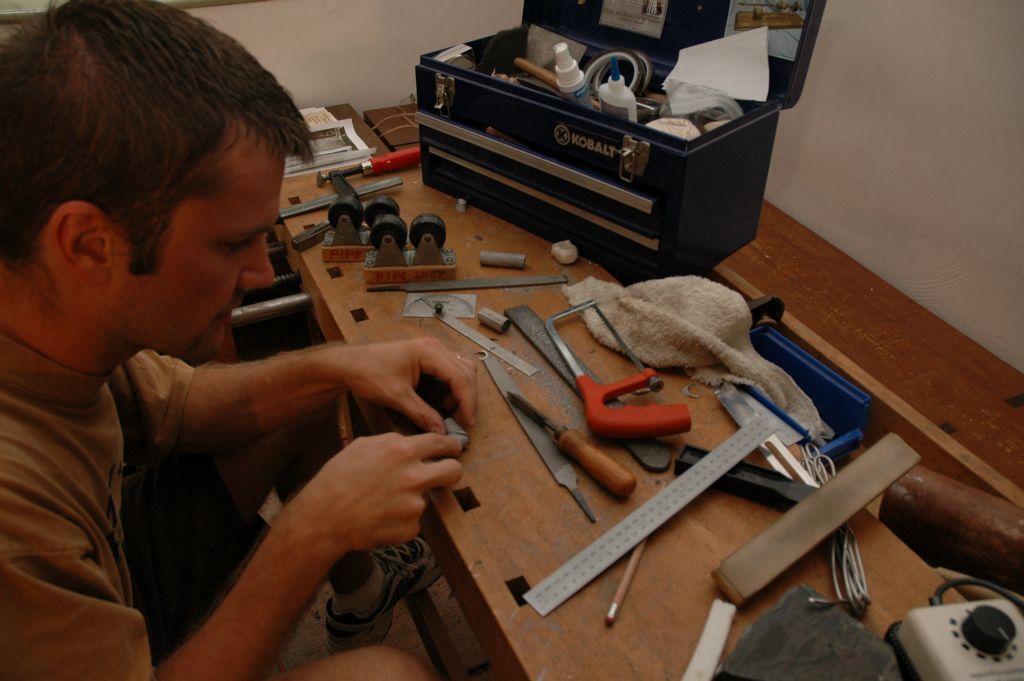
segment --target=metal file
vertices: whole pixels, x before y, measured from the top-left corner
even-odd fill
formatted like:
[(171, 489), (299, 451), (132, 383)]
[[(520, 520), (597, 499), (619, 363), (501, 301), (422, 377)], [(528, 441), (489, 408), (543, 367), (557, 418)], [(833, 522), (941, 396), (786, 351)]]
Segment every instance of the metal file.
[(484, 365), (509, 408), (521, 426), (556, 481), (570, 492), (592, 523), (597, 520), (577, 486), (578, 478), (567, 456), (561, 452), (545, 428), (514, 407), (507, 396), (511, 392), (518, 392), (519, 388), (499, 363), (490, 356), (483, 358)]

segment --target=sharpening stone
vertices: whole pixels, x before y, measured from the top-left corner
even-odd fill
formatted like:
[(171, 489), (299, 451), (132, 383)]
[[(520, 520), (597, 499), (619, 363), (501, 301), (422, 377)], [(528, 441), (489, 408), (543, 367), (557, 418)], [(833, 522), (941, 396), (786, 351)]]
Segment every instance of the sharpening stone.
[(768, 528), (725, 559), (712, 574), (718, 585), (733, 603), (739, 605), (773, 580), (883, 492), (920, 460), (920, 456), (894, 433), (889, 433), (858, 457), (841, 469), (836, 476), (793, 507)]

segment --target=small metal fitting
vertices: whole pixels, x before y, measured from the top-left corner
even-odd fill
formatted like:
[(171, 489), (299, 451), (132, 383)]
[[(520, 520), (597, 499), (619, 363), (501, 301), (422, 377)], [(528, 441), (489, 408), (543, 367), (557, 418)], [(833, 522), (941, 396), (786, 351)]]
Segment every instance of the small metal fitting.
[(477, 318), (482, 324), (502, 334), (506, 332), (510, 326), (511, 322), (508, 318), (486, 307), (480, 309), (477, 314)]

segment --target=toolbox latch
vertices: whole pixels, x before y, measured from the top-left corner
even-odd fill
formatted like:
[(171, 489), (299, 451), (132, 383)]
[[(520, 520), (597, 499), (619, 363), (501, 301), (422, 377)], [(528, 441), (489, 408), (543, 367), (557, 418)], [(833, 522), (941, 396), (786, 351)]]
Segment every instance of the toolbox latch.
[(627, 134), (623, 139), (623, 145), (620, 151), (620, 162), (619, 175), (621, 179), (627, 182), (632, 182), (635, 177), (643, 176), (649, 159), (650, 151), (650, 145), (648, 141), (634, 139)]
[(435, 103), (434, 107), (437, 111), (438, 115), (445, 117), (450, 117), (455, 93), (455, 78), (438, 72), (435, 76)]

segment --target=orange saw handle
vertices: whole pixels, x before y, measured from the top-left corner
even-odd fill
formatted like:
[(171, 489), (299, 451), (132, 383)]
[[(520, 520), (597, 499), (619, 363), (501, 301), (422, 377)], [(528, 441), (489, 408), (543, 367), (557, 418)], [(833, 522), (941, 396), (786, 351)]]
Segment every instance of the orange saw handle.
[(611, 384), (601, 384), (584, 374), (577, 377), (576, 382), (584, 403), (587, 425), (593, 433), (610, 438), (642, 438), (669, 435), (688, 431), (692, 425), (688, 407), (684, 404), (651, 404), (636, 406), (608, 407), (606, 402), (618, 396), (647, 386), (649, 379), (658, 376), (652, 368), (646, 368), (640, 373)]

